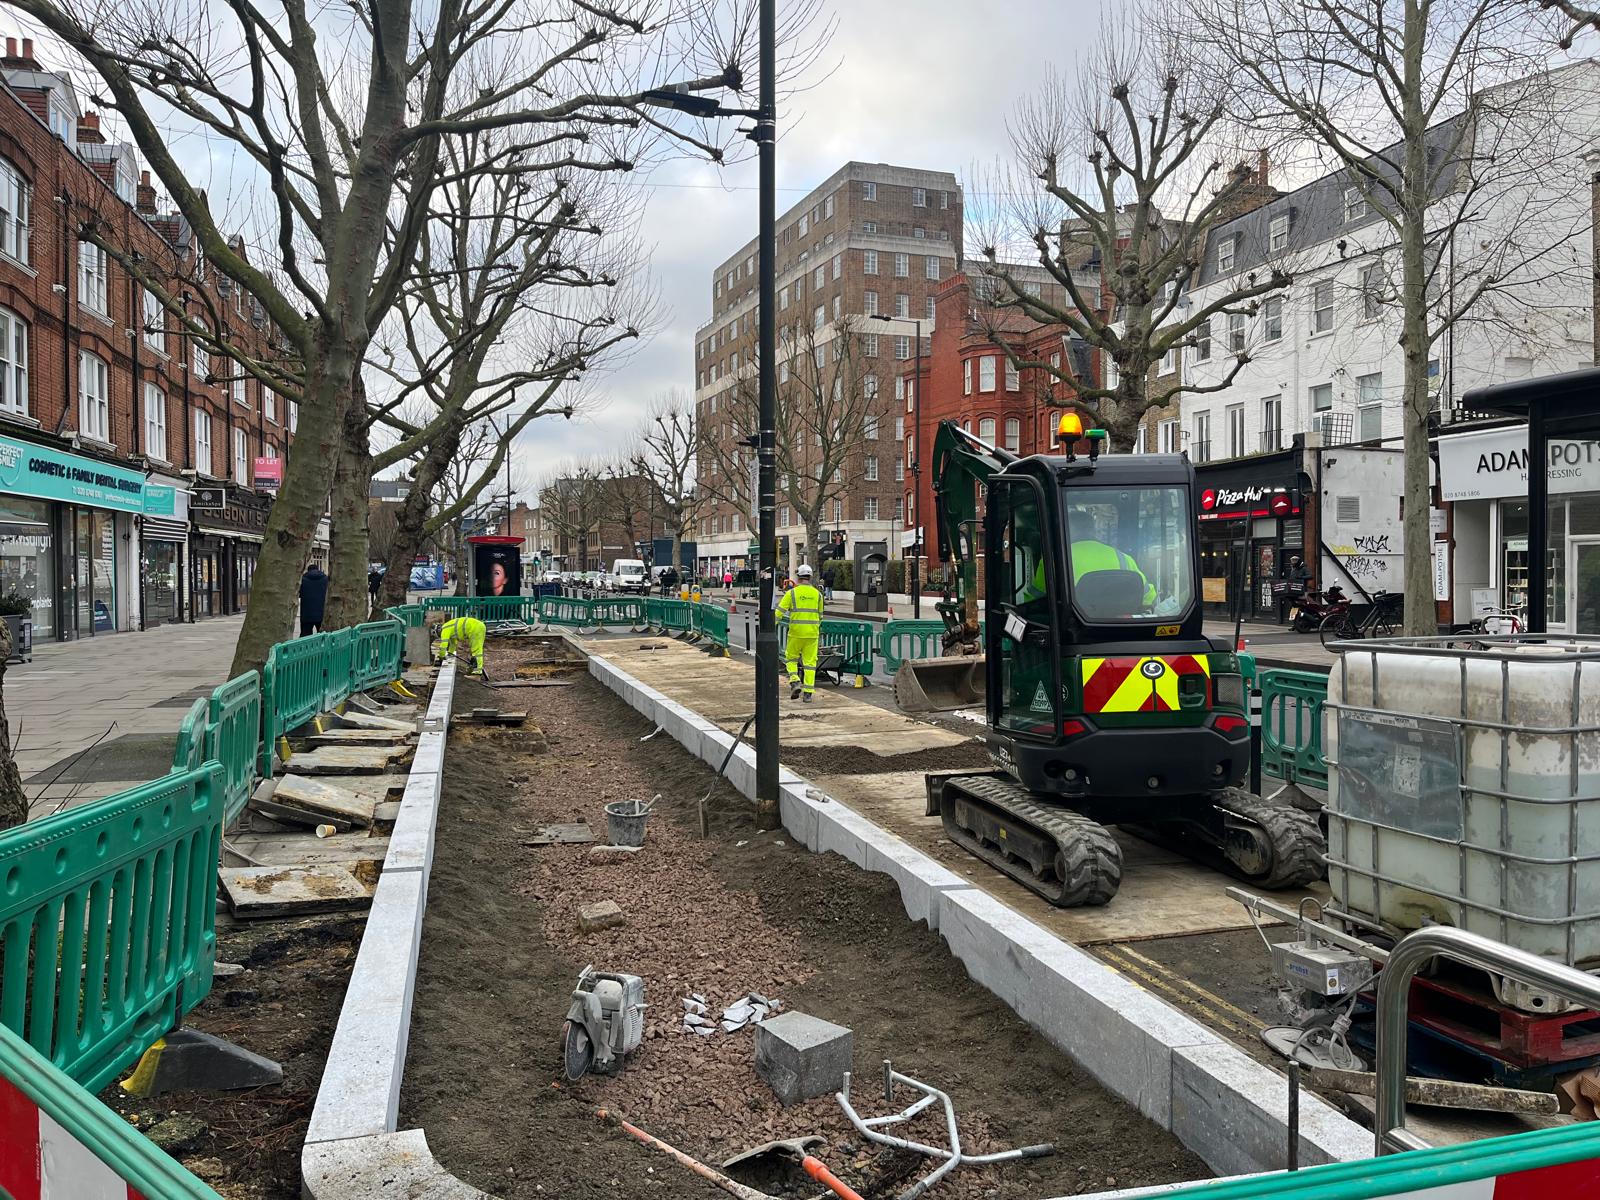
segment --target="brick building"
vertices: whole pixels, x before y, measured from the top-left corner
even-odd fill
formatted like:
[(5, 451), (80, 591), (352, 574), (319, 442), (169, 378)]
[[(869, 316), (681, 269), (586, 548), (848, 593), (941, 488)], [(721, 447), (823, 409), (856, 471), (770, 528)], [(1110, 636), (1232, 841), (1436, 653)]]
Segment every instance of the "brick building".
[[(777, 220), (776, 321), (791, 345), (837, 361), (839, 351), (828, 346), (837, 336), (859, 337), (852, 382), (870, 402), (851, 408), (862, 416), (864, 436), (840, 474), (849, 484), (823, 515), (827, 530), (844, 532), (847, 558), (858, 542), (883, 543), (896, 556), (905, 520), (903, 486), (905, 425), (894, 391), (905, 365), (916, 358), (919, 333), (925, 345), (935, 326), (934, 295), (955, 272), (962, 255), (963, 196), (953, 174), (887, 165), (848, 162)], [(700, 483), (711, 497), (696, 528), (701, 570), (712, 573), (746, 567), (755, 513), (746, 469), (733, 478), (727, 464), (738, 459), (737, 445), (754, 433), (750, 396), (756, 384), (757, 316), (757, 242), (752, 239), (717, 267), (712, 276), (711, 320), (697, 332), (695, 366), (697, 419), (702, 435), (721, 449), (701, 451)], [(805, 547), (805, 530), (779, 487), (777, 534), (792, 543), (795, 561), (816, 561), (816, 549)]]
[(131, 147), (107, 142), (95, 114), (82, 112), (69, 78), (40, 68), (29, 39), (8, 39), (0, 70), (0, 593), (20, 593), (33, 604), (34, 638), (68, 639), (241, 610), (247, 602), (261, 535), (295, 422), (290, 406), (180, 329), (154, 294), (146, 294), (109, 253), (78, 236), (91, 223), (105, 241), (159, 270), (221, 342), (264, 358), (271, 332), (262, 310), (203, 267), (184, 219), (161, 210)]

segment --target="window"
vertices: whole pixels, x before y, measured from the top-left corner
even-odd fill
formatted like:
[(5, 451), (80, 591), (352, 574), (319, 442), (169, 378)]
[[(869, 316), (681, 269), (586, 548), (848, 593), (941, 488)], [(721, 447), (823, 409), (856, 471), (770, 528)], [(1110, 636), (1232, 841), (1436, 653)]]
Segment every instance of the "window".
[(1157, 427), (1157, 449), (1160, 454), (1173, 454), (1178, 452), (1178, 430), (1179, 424), (1176, 418), (1160, 421)]
[(863, 252), (863, 273), (869, 275), (878, 275), (878, 252), (875, 250), (867, 250)]
[(994, 392), (996, 385), (996, 360), (994, 355), (984, 355), (979, 358), (979, 376), (978, 391), (983, 392)]
[(913, 237), (916, 239), (926, 239), (926, 228), (919, 226), (913, 227)]
[(277, 425), (276, 404), (276, 395), (271, 389), (263, 386), (261, 390), (261, 406), (264, 417), (269, 422)]
[(925, 274), (927, 279), (932, 280), (939, 280), (941, 276), (941, 260), (936, 256), (929, 255), (925, 259)]
[(823, 215), (824, 219), (830, 219), (833, 217), (835, 208), (834, 197), (830, 195), (824, 200), (824, 210)]
[(1231, 272), (1234, 266), (1237, 239), (1234, 235), (1219, 240), (1217, 251), (1217, 268), (1219, 273), (1226, 273)]
[[(876, 375), (868, 375), (863, 378), (863, 398), (869, 404), (876, 403), (879, 393), (879, 381)], [(867, 413), (864, 418), (864, 437), (868, 439), (876, 439), (878, 435), (878, 416), (873, 413)]]
[(835, 282), (841, 278), (842, 270), (842, 255), (834, 255), (831, 261), (831, 277)]
[(1384, 273), (1381, 265), (1373, 264), (1363, 269), (1360, 282), (1362, 302), (1362, 318), (1367, 321), (1377, 318), (1381, 313), (1382, 303), (1381, 299), (1384, 285)]
[(789, 298), (789, 290), (787, 284), (779, 289), (778, 298), (778, 306), (780, 310), (788, 308)]
[(862, 339), (863, 356), (869, 358), (877, 358), (879, 353), (879, 334), (865, 334)]
[(1020, 390), (1020, 373), (1018, 367), (1008, 358), (1005, 364), (1005, 386), (1007, 391), (1015, 392)]
[(1359, 430), (1358, 436), (1361, 441), (1379, 440), (1382, 435), (1383, 378), (1380, 372), (1359, 376), (1356, 380), (1358, 405)]
[(1230, 353), (1237, 354), (1244, 352), (1246, 342), (1245, 315), (1236, 313), (1228, 315), (1228, 340)]
[[(843, 522), (843, 503), (841, 499), (835, 499), (832, 504), (833, 522), (836, 525)], [(836, 470), (835, 474), (837, 479), (839, 472)]]
[(1225, 411), (1228, 437), (1228, 457), (1233, 458), (1239, 457), (1246, 453), (1245, 440), (1245, 406), (1241, 404), (1228, 405)]
[(819, 265), (814, 269), (812, 277), (813, 289), (818, 290), (824, 286), (827, 280), (827, 267), (824, 265)]
[(897, 401), (904, 399), (906, 395), (906, 388), (907, 380), (900, 375), (895, 378), (894, 394)]
[(943, 191), (940, 191), (939, 196), (941, 210), (947, 210), (949, 197), (947, 192)]
[(165, 461), (167, 456), (166, 397), (155, 384), (147, 382), (144, 386), (145, 452), (150, 457)]
[(248, 485), (250, 481), (250, 468), (248, 434), (246, 430), (240, 429), (234, 429), (234, 477), (237, 482)]
[(868, 290), (864, 292), (863, 301), (864, 312), (869, 316), (877, 314), (879, 310), (878, 306), (879, 302), (878, 293), (874, 290)]
[(1313, 309), (1312, 330), (1313, 334), (1327, 332), (1333, 328), (1334, 318), (1334, 289), (1332, 281), (1324, 280), (1316, 283), (1313, 288)]
[(1283, 297), (1273, 297), (1265, 300), (1262, 309), (1265, 340), (1269, 342), (1280, 340), (1283, 335)]
[(821, 330), (826, 322), (826, 307), (823, 305), (817, 305), (814, 310), (813, 319), (813, 330)]
[(1211, 321), (1208, 317), (1195, 328), (1195, 361), (1206, 361), (1211, 358), (1212, 350), (1212, 338)]
[(158, 295), (149, 289), (140, 287), (141, 296), (142, 338), (146, 345), (160, 353), (165, 353), (165, 310)]
[(1135, 442), (1133, 448), (1133, 453), (1142, 454), (1147, 451), (1147, 428), (1141, 425), (1136, 432)]
[(780, 362), (779, 367), (779, 383), (787, 383), (789, 379), (790, 371), (788, 362)]
[(231, 380), (230, 389), (232, 398), (235, 403), (242, 406), (248, 407), (248, 402), (246, 390), (246, 381), (243, 375), (237, 375)]
[(866, 481), (870, 482), (874, 482), (878, 481), (879, 475), (878, 457), (874, 455), (867, 455), (864, 460), (864, 476)]
[(24, 416), (29, 414), (28, 353), (28, 326), (18, 315), (8, 310), (0, 309), (0, 410)]
[(1020, 418), (1006, 418), (1004, 426), (1004, 445), (1007, 450), (1013, 453), (1019, 452), (1020, 442)]
[(104, 442), (109, 442), (108, 369), (105, 361), (86, 351), (79, 351), (80, 434)]
[(212, 419), (210, 413), (197, 408), (193, 413), (194, 433), (194, 463), (197, 470), (207, 475), (213, 474), (214, 468), (212, 453)]
[(895, 299), (895, 316), (899, 318), (909, 318), (910, 314), (910, 299), (908, 294), (904, 293), (897, 293)]
[(905, 361), (911, 357), (911, 338), (904, 336), (897, 336), (894, 343), (895, 359), (899, 361)]
[[(864, 520), (875, 521), (879, 518), (879, 502), (877, 497), (867, 497), (864, 501)], [(872, 478), (876, 478), (875, 474)]]
[(1263, 398), (1263, 422), (1261, 440), (1261, 451), (1268, 453), (1275, 452), (1281, 448), (1282, 425), (1282, 398), (1280, 394)]
[(103, 249), (89, 242), (81, 241), (78, 247), (78, 284), (80, 304), (103, 316), (109, 315), (107, 300), (107, 260)]
[(863, 222), (863, 232), (870, 234), (874, 234), (878, 232), (877, 222), (868, 220)]
[(0, 252), (24, 265), (29, 261), (30, 231), (31, 186), (18, 168), (8, 160), (0, 159)]
[(1382, 406), (1378, 404), (1360, 406), (1358, 410), (1359, 424), (1358, 439), (1362, 441), (1379, 441), (1382, 436)]
[(297, 429), (297, 421), (298, 405), (292, 401), (286, 401), (288, 424), (288, 428), (291, 433)]
[(1312, 411), (1319, 412), (1332, 410), (1333, 390), (1331, 382), (1310, 386), (1309, 395)]
[(785, 504), (781, 511), (781, 519), (780, 523), (783, 527), (787, 527), (791, 525), (791, 508)]
[(894, 431), (894, 436), (896, 441), (900, 441), (904, 439), (905, 433), (905, 419), (902, 415), (895, 418)]
[(916, 388), (915, 380), (907, 380), (905, 392), (906, 412), (912, 412), (914, 407)]
[(1287, 248), (1290, 223), (1290, 219), (1288, 213), (1271, 218), (1269, 222), (1269, 251), (1274, 252), (1281, 252)]
[(1368, 202), (1359, 187), (1352, 186), (1344, 189), (1343, 196), (1343, 219), (1347, 223), (1364, 218), (1368, 212)]
[[(842, 314), (842, 297), (836, 294), (833, 298), (832, 303), (832, 316), (837, 320)], [(735, 355), (736, 360), (738, 355)]]
[(912, 207), (924, 208), (927, 207), (927, 193), (925, 188), (912, 188)]
[(1158, 370), (1160, 375), (1170, 375), (1177, 371), (1178, 351), (1176, 347), (1171, 347), (1162, 354)]
[(915, 519), (915, 499), (913, 495), (909, 494), (897, 501), (897, 516), (903, 523), (909, 523)]
[(925, 299), (924, 319), (930, 321), (935, 320), (935, 301), (934, 297), (930, 295)]
[(903, 482), (905, 478), (906, 465), (904, 461), (897, 457), (895, 465), (895, 480), (898, 482)]
[(903, 253), (896, 253), (894, 256), (894, 275), (898, 278), (909, 278), (909, 254)]
[(862, 198), (864, 201), (875, 202), (877, 199), (877, 187), (875, 182), (869, 181), (862, 181)]
[(204, 382), (210, 373), (210, 355), (207, 346), (197, 338), (193, 338), (192, 343), (192, 373), (198, 382)]
[(995, 418), (980, 418), (979, 425), (979, 435), (983, 440), (992, 444), (995, 437), (996, 425)]
[[(1072, 597), (1073, 605), (1087, 621), (1113, 621), (1158, 615), (1176, 618), (1192, 610), (1194, 581), (1189, 565), (1192, 557), (1195, 522), (1190, 509), (1190, 487), (1152, 486), (1117, 488), (1074, 488), (1063, 491), (1070, 576), (1077, 581)], [(1106, 549), (1111, 549), (1113, 562), (1107, 562)], [(1023, 697), (1017, 708), (1030, 703)], [(1015, 496), (1021, 489), (1006, 489)]]
[[(806, 236), (809, 228), (809, 219), (808, 215), (802, 215), (799, 219), (797, 225), (797, 234), (800, 238)], [(729, 285), (731, 289), (731, 275)]]
[(1192, 460), (1197, 463), (1205, 463), (1211, 461), (1210, 412), (1197, 412), (1194, 417), (1193, 433), (1191, 439)]

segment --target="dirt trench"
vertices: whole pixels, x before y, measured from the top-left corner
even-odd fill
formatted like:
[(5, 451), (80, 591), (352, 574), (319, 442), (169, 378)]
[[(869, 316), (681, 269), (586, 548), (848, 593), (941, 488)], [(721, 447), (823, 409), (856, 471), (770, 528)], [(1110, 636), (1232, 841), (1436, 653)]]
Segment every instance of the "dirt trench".
[[(470, 680), (457, 684), (456, 709), (489, 706), (528, 711), (530, 728), (503, 730), (457, 725), (451, 732), (400, 1125), (424, 1127), (438, 1160), (461, 1178), (506, 1200), (531, 1197), (710, 1196), (725, 1194), (596, 1117), (603, 1108), (710, 1162), (769, 1139), (816, 1133), (828, 1138), (817, 1153), (869, 1199), (896, 1195), (933, 1164), (925, 1159), (866, 1145), (826, 1096), (784, 1110), (753, 1070), (753, 1029), (704, 1039), (681, 1031), (683, 996), (701, 992), (718, 1011), (752, 990), (853, 1029), (857, 1105), (869, 1116), (885, 1111), (875, 1085), (882, 1060), (952, 1093), (965, 1143), (986, 1151), (1053, 1140), (1057, 1155), (998, 1167), (964, 1167), (936, 1187), (936, 1197), (1038, 1198), (1205, 1176), (1205, 1166), (1173, 1138), (1110, 1095), (967, 976), (936, 934), (906, 919), (895, 884), (832, 855), (812, 855), (782, 833), (758, 834), (749, 803), (663, 734), (641, 742), (653, 727), (595, 681), (579, 675), (568, 688), (490, 689)], [(579, 969), (590, 963), (646, 977), (649, 1003), (645, 1044), (618, 1076), (561, 1083), (558, 1034)], [(586, 820), (603, 841), (606, 801), (662, 794), (643, 852), (622, 863), (594, 863), (583, 846), (525, 846), (540, 824)], [(575, 927), (578, 904), (613, 899), (627, 914), (620, 927), (585, 935)], [(745, 1178), (776, 1196), (815, 1196), (818, 1185), (781, 1169)], [(529, 648), (491, 646), (490, 677), (510, 678)], [(710, 839), (697, 837), (697, 800), (710, 789)], [(913, 1135), (940, 1142), (942, 1123), (925, 1114)]]

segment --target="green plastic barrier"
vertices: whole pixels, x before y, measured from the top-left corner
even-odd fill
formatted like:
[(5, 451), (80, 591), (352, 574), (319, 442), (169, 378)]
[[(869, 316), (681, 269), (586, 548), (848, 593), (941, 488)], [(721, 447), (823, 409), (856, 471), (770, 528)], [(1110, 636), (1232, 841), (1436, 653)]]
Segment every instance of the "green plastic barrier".
[(537, 610), (539, 622), (546, 625), (576, 628), (592, 627), (594, 623), (591, 601), (577, 598), (547, 596), (539, 598)]
[(310, 720), (322, 711), (326, 697), (326, 633), (275, 644), (269, 655), (262, 676), (263, 724), (260, 752), (260, 774), (271, 776), (274, 749), (279, 737)]
[(659, 623), (661, 628), (676, 632), (686, 632), (694, 629), (694, 606), (692, 602), (675, 599), (664, 599), (659, 601), (661, 613)]
[(1261, 774), (1296, 784), (1304, 784), (1323, 789), (1328, 788), (1328, 769), (1323, 748), (1323, 706), (1327, 696), (1328, 679), (1325, 674), (1274, 668), (1260, 673), (1260, 687), (1262, 698)]
[(467, 616), (489, 623), (520, 621), (531, 625), (538, 620), (538, 598), (530, 596), (489, 597), (436, 597), (425, 600), (422, 605), (424, 613), (438, 611), (450, 617)]
[(262, 738), (262, 692), (260, 674), (250, 671), (218, 687), (209, 698), (206, 740), (206, 759), (222, 764), (223, 774), (225, 828), (242, 813), (253, 791), (257, 777), (258, 751)]
[(942, 654), (942, 638), (944, 623), (940, 620), (900, 620), (886, 622), (879, 635), (878, 652), (883, 661), (885, 670), (891, 674), (896, 673), (904, 660), (938, 657)]
[(333, 711), (347, 699), (351, 689), (354, 629), (347, 627), (326, 633), (324, 698), (321, 711)]
[[(222, 1200), (218, 1193), (182, 1168), (174, 1158), (143, 1136), (122, 1117), (57, 1068), (14, 1033), (0, 1025), (0, 1110), (10, 1122), (39, 1121), (30, 1110), (37, 1109), (145, 1200)], [(56, 1195), (61, 1193), (45, 1185), (45, 1172), (52, 1172), (51, 1181), (58, 1190), (63, 1182), (52, 1173), (60, 1167), (60, 1159), (46, 1163), (44, 1155), (30, 1155), (31, 1161), (4, 1163), (0, 1176), (22, 1195)]]
[(820, 645), (842, 648), (844, 658), (843, 667), (849, 674), (871, 675), (873, 670), (873, 655), (876, 625), (870, 622), (844, 619), (824, 619), (820, 626)]
[(172, 773), (158, 780), (0, 833), (0, 1024), (25, 1039), (41, 1056), (93, 1093), (104, 1087), (209, 994), (215, 957), (216, 874), (223, 823), (223, 777), (220, 765), (209, 762), (197, 770)]
[(642, 626), (646, 620), (646, 602), (639, 599), (610, 598), (591, 601), (591, 612), (593, 623), (603, 626), (608, 625), (626, 625), (633, 629)]
[(385, 614), (392, 619), (400, 621), (405, 628), (424, 627), (426, 623), (427, 608), (422, 604), (408, 604), (385, 609)]
[(718, 604), (702, 602), (693, 606), (695, 610), (694, 622), (696, 630), (719, 645), (727, 647), (729, 643), (729, 610)]
[(206, 758), (208, 699), (202, 698), (196, 700), (180, 724), (173, 762), (173, 771), (195, 770)]
[(354, 694), (399, 678), (404, 641), (404, 628), (395, 621), (367, 622), (354, 627), (351, 660), (351, 681), (350, 692)]
[[(1560, 1170), (1568, 1164), (1588, 1163), (1600, 1157), (1600, 1125), (1587, 1123), (1484, 1139), (1458, 1145), (1384, 1156), (1379, 1158), (1314, 1166), (1290, 1173), (1279, 1172), (1227, 1181), (1209, 1181), (1162, 1193), (1162, 1200), (1378, 1200), (1389, 1197), (1424, 1200), (1423, 1194), (1443, 1196), (1429, 1189), (1462, 1188), (1448, 1195), (1504, 1194), (1494, 1188), (1465, 1190), (1462, 1185), (1503, 1176), (1520, 1175), (1511, 1185), (1512, 1195), (1558, 1199), (1586, 1195), (1598, 1171), (1595, 1167)], [(1531, 1173), (1549, 1171), (1548, 1178)]]

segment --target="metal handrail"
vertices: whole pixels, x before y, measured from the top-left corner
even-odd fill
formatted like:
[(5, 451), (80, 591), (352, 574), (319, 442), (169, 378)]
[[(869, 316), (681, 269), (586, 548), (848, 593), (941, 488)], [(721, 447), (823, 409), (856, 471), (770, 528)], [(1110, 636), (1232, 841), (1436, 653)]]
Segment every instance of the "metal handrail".
[(1600, 1009), (1600, 979), (1559, 962), (1523, 951), (1461, 929), (1443, 926), (1430, 926), (1407, 935), (1395, 944), (1378, 979), (1377, 1004), (1375, 1151), (1377, 1155), (1428, 1148), (1428, 1144), (1404, 1128), (1407, 1054), (1408, 1004), (1412, 978), (1433, 959), (1441, 955), (1493, 974), (1509, 977), (1589, 1008)]

